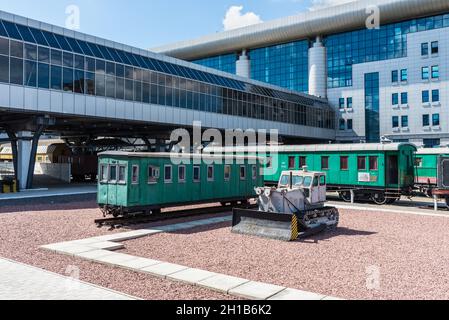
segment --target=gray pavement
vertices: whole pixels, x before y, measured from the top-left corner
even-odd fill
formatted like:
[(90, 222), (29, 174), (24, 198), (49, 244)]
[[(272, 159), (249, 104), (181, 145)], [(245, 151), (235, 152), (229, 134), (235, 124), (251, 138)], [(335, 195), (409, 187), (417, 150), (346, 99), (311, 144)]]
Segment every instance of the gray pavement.
[(136, 298), (74, 279), (53, 273), (37, 268), (9, 260), (0, 258), (0, 300), (135, 300)]

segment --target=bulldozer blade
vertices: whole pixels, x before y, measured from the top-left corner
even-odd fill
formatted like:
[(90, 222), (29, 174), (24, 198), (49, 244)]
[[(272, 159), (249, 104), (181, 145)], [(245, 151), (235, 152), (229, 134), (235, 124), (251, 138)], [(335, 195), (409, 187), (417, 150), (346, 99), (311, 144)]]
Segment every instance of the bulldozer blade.
[(298, 225), (298, 220), (296, 215), (281, 214), (262, 212), (253, 210), (237, 209), (233, 209), (233, 215), (232, 232), (234, 233), (261, 237), (285, 241), (293, 241), (297, 239), (299, 234)]

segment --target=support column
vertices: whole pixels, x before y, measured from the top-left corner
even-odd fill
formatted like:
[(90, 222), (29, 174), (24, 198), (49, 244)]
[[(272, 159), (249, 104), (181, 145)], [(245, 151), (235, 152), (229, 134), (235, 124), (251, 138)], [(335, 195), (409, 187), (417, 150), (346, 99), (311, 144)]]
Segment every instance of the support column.
[(17, 157), (17, 177), (19, 184), (19, 189), (27, 189), (28, 183), (28, 176), (31, 156), (32, 142), (32, 133), (27, 131), (22, 131), (17, 133), (17, 152), (18, 150)]
[(309, 50), (309, 94), (312, 95), (323, 98), (327, 98), (327, 77), (326, 54), (326, 49), (323, 44), (321, 39), (318, 35), (313, 45)]
[(250, 78), (251, 77), (250, 68), (250, 60), (247, 54), (247, 50), (243, 50), (241, 55), (240, 55), (238, 60), (236, 62), (236, 74), (243, 77)]
[(8, 128), (6, 131), (9, 139), (10, 139), (11, 148), (12, 152), (13, 161), (14, 175), (15, 179), (18, 180), (18, 156), (17, 137), (16, 135), (13, 131)]

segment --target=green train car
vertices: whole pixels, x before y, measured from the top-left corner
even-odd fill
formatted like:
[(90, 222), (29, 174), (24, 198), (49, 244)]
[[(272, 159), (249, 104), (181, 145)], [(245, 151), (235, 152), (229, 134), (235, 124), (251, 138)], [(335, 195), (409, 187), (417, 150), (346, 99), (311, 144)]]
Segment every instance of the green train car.
[(356, 200), (371, 200), (380, 205), (393, 202), (399, 199), (401, 195), (411, 195), (414, 187), (415, 172), (414, 165), (416, 148), (413, 144), (405, 143), (389, 143), (387, 144), (339, 144), (317, 145), (283, 146), (220, 148), (210, 148), (208, 151), (242, 154), (257, 155), (265, 159), (264, 174), (265, 183), (269, 185), (277, 184), (283, 170), (299, 170), (305, 166), (312, 171), (321, 171), (326, 173), (328, 190), (338, 192), (341, 198), (346, 201), (351, 201), (352, 192)]
[(206, 156), (187, 154), (183, 154), (182, 158), (176, 159), (179, 164), (173, 164), (170, 153), (140, 153), (118, 152), (106, 152), (99, 155), (98, 203), (104, 214), (116, 216), (138, 213), (157, 214), (164, 208), (195, 204), (220, 202), (224, 204), (243, 203), (256, 196), (254, 188), (263, 185), (263, 178), (259, 159), (255, 157), (229, 156)]
[(439, 148), (427, 149), (423, 148), (418, 150), (416, 154), (415, 164), (416, 170), (416, 184), (419, 191), (429, 197), (444, 198), (449, 207), (449, 148)]

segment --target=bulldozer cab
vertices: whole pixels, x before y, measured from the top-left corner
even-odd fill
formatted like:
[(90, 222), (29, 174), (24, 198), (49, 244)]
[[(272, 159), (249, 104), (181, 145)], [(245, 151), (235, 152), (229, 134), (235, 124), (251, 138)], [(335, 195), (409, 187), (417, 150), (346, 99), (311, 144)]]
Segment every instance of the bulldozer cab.
[(310, 204), (322, 203), (326, 202), (326, 174), (321, 172), (308, 172), (306, 169), (302, 171), (286, 171), (282, 172), (278, 185), (278, 188), (284, 188), (292, 190), (297, 189), (301, 189)]

